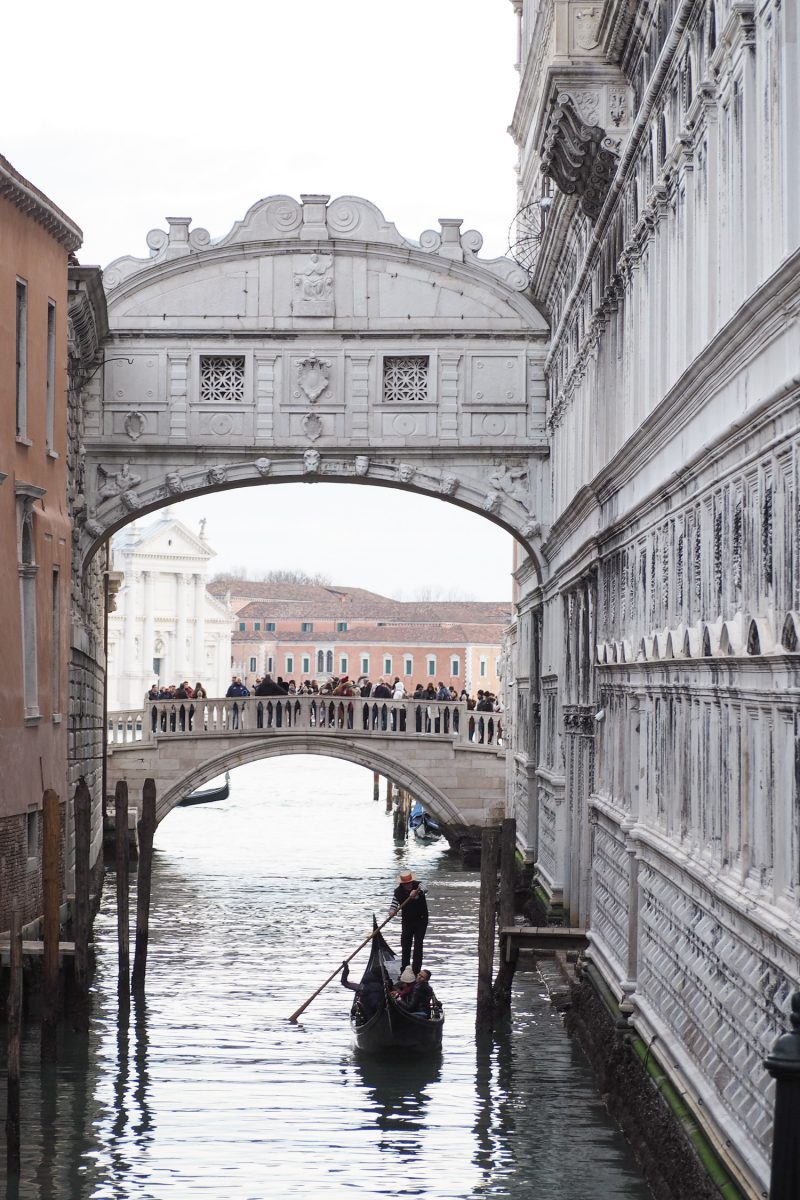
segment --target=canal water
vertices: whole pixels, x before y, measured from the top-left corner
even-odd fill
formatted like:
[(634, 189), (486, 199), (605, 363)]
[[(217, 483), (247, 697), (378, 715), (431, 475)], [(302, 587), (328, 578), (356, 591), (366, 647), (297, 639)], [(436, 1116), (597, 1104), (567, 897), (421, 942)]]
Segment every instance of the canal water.
[[(395, 845), (384, 801), (373, 802), (371, 774), (333, 759), (292, 757), (248, 765), (233, 773), (231, 798), (214, 806), (174, 810), (157, 831), (147, 999), (120, 1028), (117, 1017), (114, 881), (110, 875), (96, 929), (98, 966), (92, 1026), (88, 1039), (62, 1032), (58, 1067), (41, 1074), (37, 1030), (28, 1030), (23, 1053), (23, 1179), (6, 1194), (24, 1200), (279, 1200), (314, 1197), (535, 1200), (645, 1200), (649, 1195), (626, 1144), (606, 1115), (583, 1056), (565, 1033), (534, 971), (518, 971), (509, 1028), (476, 1044), (474, 1029), (479, 874), (465, 869), (440, 846)], [(443, 1054), (436, 1061), (372, 1061), (353, 1054), (347, 1014), (352, 996), (334, 979), (294, 1025), (287, 1018), (370, 932), (372, 912), (385, 915), (398, 870), (407, 866), (427, 884), (432, 919), (424, 949), (434, 988), (447, 1007)], [(366, 950), (352, 964), (358, 979)]]

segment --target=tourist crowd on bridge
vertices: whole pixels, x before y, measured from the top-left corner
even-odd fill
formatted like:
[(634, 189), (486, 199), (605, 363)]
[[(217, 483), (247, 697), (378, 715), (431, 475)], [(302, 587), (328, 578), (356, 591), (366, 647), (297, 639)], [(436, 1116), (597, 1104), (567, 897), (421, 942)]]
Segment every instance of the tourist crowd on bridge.
[[(268, 697), (309, 696), (350, 698), (368, 698), (372, 700), (419, 701), (429, 704), (463, 702), (469, 712), (499, 714), (502, 710), (498, 696), (480, 688), (473, 697), (465, 687), (459, 690), (439, 680), (438, 685), (418, 683), (412, 693), (408, 691), (397, 675), (392, 681), (382, 676), (374, 683), (364, 676), (352, 681), (348, 675), (336, 676), (326, 680), (306, 679), (297, 684), (295, 680), (284, 681), (280, 675), (274, 680), (270, 673), (256, 678), (252, 691), (245, 685), (240, 676), (234, 675), (225, 697), (235, 700), (251, 697)], [(207, 692), (200, 681), (192, 686), (185, 680), (178, 684), (162, 686), (155, 682), (147, 694), (147, 701), (206, 700)], [(470, 717), (470, 739), (482, 742), (500, 741), (502, 737), (502, 724), (499, 718), (480, 719), (478, 724)], [(239, 728), (239, 708), (234, 702), (232, 728)], [(347, 710), (347, 726), (353, 728), (353, 705), (349, 704)], [(259, 704), (258, 727), (262, 729), (264, 722), (263, 707)], [(275, 725), (281, 726), (280, 709), (277, 709)], [(453, 729), (458, 730), (457, 711), (453, 717)], [(190, 728), (195, 709), (192, 704), (189, 715)], [(434, 727), (438, 733), (439, 717), (437, 713)], [(404, 732), (405, 722), (404, 715), (399, 729)], [(397, 728), (397, 720), (392, 718), (392, 728)], [(389, 718), (383, 714), (384, 729)]]

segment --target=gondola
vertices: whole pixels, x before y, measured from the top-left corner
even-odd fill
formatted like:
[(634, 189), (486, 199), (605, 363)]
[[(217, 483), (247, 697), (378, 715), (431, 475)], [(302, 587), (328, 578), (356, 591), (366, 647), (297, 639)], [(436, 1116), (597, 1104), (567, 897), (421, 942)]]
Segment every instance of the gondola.
[(216, 802), (227, 799), (230, 793), (229, 783), (230, 777), (226, 771), (224, 784), (218, 787), (193, 792), (186, 796), (178, 802), (178, 806), (191, 806)]
[(424, 842), (429, 842), (437, 840), (443, 835), (438, 822), (422, 808), (421, 803), (417, 801), (411, 810), (408, 820), (409, 828), (418, 840)]
[(399, 963), (394, 953), (380, 933), (376, 932), (373, 938), (369, 960), (362, 978), (362, 983), (373, 969), (379, 969), (383, 977), (385, 1001), (379, 1012), (365, 1018), (357, 996), (353, 1002), (350, 1019), (355, 1048), (366, 1053), (384, 1053), (394, 1051), (417, 1054), (432, 1054), (441, 1051), (444, 1015), (441, 1005), (436, 1006), (428, 1020), (412, 1015), (390, 994), (389, 988), (397, 979)]

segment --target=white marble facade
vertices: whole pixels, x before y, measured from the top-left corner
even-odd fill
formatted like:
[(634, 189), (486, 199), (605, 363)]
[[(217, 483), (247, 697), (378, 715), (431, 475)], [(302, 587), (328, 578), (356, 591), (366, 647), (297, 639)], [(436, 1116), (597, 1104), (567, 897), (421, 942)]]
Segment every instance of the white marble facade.
[(592, 958), (631, 1025), (658, 1058), (747, 1196), (766, 1195), (774, 1091), (761, 1062), (787, 1021), (789, 996), (800, 980), (800, 657), (798, 651), (800, 592), (800, 329), (800, 154), (800, 51), (797, 4), (739, 2), (512, 0), (520, 22), (520, 92), (511, 129), (519, 149), (520, 254), (530, 271), (531, 295), (552, 328), (545, 367), (552, 509), (547, 513), (546, 581), (521, 562), (516, 667), (510, 686), (516, 749), (507, 795), (544, 894), (574, 923), (589, 927)]
[(232, 610), (206, 591), (209, 563), (216, 556), (201, 532), (196, 534), (164, 508), (155, 521), (143, 525), (135, 521), (112, 541), (113, 569), (122, 575), (114, 612), (109, 615), (108, 692), (108, 711), (137, 707), (152, 684), (157, 681), (163, 685), (202, 682), (210, 696), (223, 695), (230, 682)]

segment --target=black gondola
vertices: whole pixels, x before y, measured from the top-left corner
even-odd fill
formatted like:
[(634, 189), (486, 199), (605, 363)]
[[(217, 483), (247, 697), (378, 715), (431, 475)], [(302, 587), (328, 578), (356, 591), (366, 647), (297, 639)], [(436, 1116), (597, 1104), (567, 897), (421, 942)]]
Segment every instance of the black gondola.
[(197, 791), (189, 794), (178, 802), (178, 806), (190, 806), (210, 803), (224, 800), (228, 798), (230, 792), (229, 783), (229, 775), (226, 771), (224, 784), (218, 787)]
[(350, 1018), (354, 1044), (358, 1050), (370, 1053), (382, 1053), (395, 1050), (417, 1054), (431, 1054), (441, 1050), (444, 1016), (442, 1007), (437, 1002), (428, 1019), (411, 1014), (391, 995), (389, 990), (397, 975), (397, 957), (379, 932), (372, 939), (370, 956), (362, 978), (362, 983), (372, 970), (380, 970), (384, 983), (384, 1005), (378, 1012), (368, 1017), (362, 1012), (358, 997), (354, 1000)]

